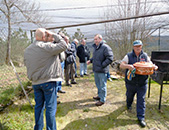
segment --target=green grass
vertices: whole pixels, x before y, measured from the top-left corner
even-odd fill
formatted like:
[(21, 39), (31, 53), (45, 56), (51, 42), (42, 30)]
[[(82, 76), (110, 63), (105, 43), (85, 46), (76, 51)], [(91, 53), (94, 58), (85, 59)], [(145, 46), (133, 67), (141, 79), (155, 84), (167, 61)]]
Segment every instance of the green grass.
[[(124, 79), (114, 80), (111, 82), (108, 81), (107, 86), (107, 98), (106, 102), (103, 106), (97, 107), (95, 105), (96, 101), (91, 98), (97, 94), (97, 90), (94, 82), (94, 78), (93, 73), (89, 76), (81, 77), (76, 79), (78, 83), (77, 85), (73, 85), (73, 87), (68, 87), (63, 85), (62, 89), (67, 92), (64, 94), (59, 94), (59, 99), (62, 103), (58, 105), (56, 114), (57, 126), (58, 130), (137, 130), (147, 130), (151, 129), (155, 130), (159, 129), (164, 130), (169, 130), (169, 95), (169, 86), (164, 85), (161, 110), (159, 113), (158, 106), (159, 96), (160, 90), (160, 86), (156, 82), (152, 81), (151, 86), (151, 93), (150, 98), (146, 98), (146, 114), (145, 116), (147, 124), (147, 128), (142, 128), (137, 124), (136, 111), (136, 100), (134, 101), (131, 113), (126, 110), (125, 95), (125, 86)], [(13, 104), (0, 113), (0, 130), (32, 130), (34, 125), (34, 111), (28, 102), (25, 97), (24, 98), (15, 100)], [(14, 97), (10, 96), (14, 93), (12, 88), (8, 85), (7, 89), (0, 93), (0, 100), (12, 99), (17, 97), (17, 91), (19, 92), (21, 89), (19, 85), (15, 90), (16, 94)], [(34, 99), (33, 90), (29, 95), (30, 100), (33, 105), (35, 104)], [(30, 86), (30, 82), (24, 82), (24, 86)], [(44, 129), (45, 129), (45, 124)]]
[(6, 104), (15, 96), (14, 92), (14, 88), (13, 87), (9, 87), (9, 86), (7, 87), (10, 88), (4, 91), (0, 94), (0, 104)]
[[(7, 86), (5, 90), (0, 93), (0, 104), (4, 106), (6, 105), (11, 101), (17, 100), (15, 99), (17, 98), (21, 98), (19, 97), (21, 93), (23, 96), (23, 91), (21, 87), (21, 85), (16, 86), (18, 87), (13, 87), (11, 84), (11, 86)], [(29, 81), (25, 82), (22, 82), (22, 84), (25, 90), (27, 89), (28, 88), (26, 87), (31, 85), (31, 82)]]

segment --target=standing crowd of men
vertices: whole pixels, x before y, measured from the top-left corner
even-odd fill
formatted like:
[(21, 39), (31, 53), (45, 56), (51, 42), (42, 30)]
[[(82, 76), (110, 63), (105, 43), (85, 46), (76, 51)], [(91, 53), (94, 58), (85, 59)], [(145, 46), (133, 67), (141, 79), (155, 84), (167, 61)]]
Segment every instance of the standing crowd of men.
[[(93, 53), (92, 57), (90, 59), (90, 51), (86, 44), (86, 40), (82, 38), (79, 47), (78, 45), (79, 41), (75, 38), (71, 44), (69, 41), (69, 37), (64, 35), (63, 33), (56, 34), (43, 28), (38, 28), (35, 33), (36, 41), (26, 48), (24, 55), (24, 61), (27, 68), (27, 73), (28, 77), (32, 82), (32, 86), (34, 91), (35, 99), (35, 123), (34, 130), (42, 130), (44, 126), (43, 115), (44, 109), (46, 109), (46, 130), (55, 130), (57, 129), (55, 116), (57, 108), (57, 93), (67, 93), (61, 89), (64, 78), (66, 86), (72, 87), (71, 83), (72, 84), (77, 84), (75, 77), (77, 77), (77, 72), (76, 55), (78, 56), (80, 65), (80, 77), (83, 77), (84, 75), (88, 75), (87, 70), (87, 65), (91, 63), (93, 64), (93, 69), (95, 82), (97, 89), (97, 95), (92, 98), (99, 101), (94, 104), (97, 106), (101, 106), (106, 103), (107, 89), (107, 80), (109, 76), (109, 64), (111, 64), (113, 60), (113, 52), (109, 45), (105, 42), (100, 34), (97, 34), (94, 36)], [(133, 44), (133, 51), (127, 54), (123, 60), (120, 66), (121, 68), (126, 69), (126, 88), (127, 90), (126, 95), (127, 99), (126, 101), (127, 105), (127, 109), (131, 109), (133, 100), (135, 93), (137, 93), (137, 115), (139, 123), (143, 128), (147, 125), (144, 120), (145, 112), (145, 95), (147, 88), (147, 76), (143, 76), (137, 75), (131, 80), (127, 80), (127, 71), (130, 70), (132, 71), (134, 69), (133, 64), (139, 60), (139, 56), (144, 54), (145, 61), (151, 62), (147, 55), (142, 50), (142, 45), (143, 45), (141, 41), (134, 41)], [(143, 82), (138, 82), (141, 80)]]

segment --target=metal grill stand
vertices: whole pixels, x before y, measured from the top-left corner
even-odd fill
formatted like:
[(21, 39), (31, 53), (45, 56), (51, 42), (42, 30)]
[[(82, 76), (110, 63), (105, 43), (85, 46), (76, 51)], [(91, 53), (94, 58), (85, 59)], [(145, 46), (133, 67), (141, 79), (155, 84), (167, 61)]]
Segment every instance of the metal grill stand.
[(149, 85), (148, 89), (149, 87), (148, 92), (148, 99), (150, 97), (151, 79), (152, 79), (159, 84), (160, 84), (161, 87), (160, 90), (159, 105), (158, 109), (161, 110), (161, 104), (162, 94), (163, 88), (163, 84), (169, 84), (168, 81), (169, 80), (165, 80), (169, 78), (169, 73), (167, 72), (163, 72), (163, 73), (159, 71), (155, 71), (155, 73), (149, 77)]
[(156, 71), (151, 75), (150, 74), (149, 81), (148, 97), (149, 99), (150, 95), (150, 91), (151, 79), (155, 81), (156, 82), (161, 85), (160, 93), (159, 102), (159, 111), (161, 108), (161, 104), (162, 94), (163, 88), (163, 84), (169, 84), (168, 82), (169, 80), (169, 51), (152, 51), (151, 57), (151, 61), (158, 66), (158, 70)]

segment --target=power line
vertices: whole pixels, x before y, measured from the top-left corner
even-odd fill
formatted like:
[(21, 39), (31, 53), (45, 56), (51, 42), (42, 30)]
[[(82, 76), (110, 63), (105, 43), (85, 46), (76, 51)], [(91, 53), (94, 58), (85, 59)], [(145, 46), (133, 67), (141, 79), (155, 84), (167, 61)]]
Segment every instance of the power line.
[[(83, 9), (98, 8), (111, 7), (120, 6), (124, 6), (129, 4), (122, 4), (120, 5), (105, 5), (93, 6), (87, 7), (89, 6), (84, 7), (86, 6), (76, 7), (70, 7), (62, 8), (50, 9), (46, 9), (34, 10), (33, 11), (57, 11), (72, 10), (77, 10), (81, 9), (79, 10)], [(152, 4), (157, 3), (162, 3), (167, 1), (161, 1), (163, 0), (159, 1), (150, 1), (145, 3), (147, 4), (151, 4), (152, 2)], [(23, 10), (23, 12), (28, 12), (32, 11), (32, 10)], [(130, 3), (130, 5), (134, 5), (138, 3)], [(11, 13), (19, 12), (21, 11), (14, 11)], [(140, 4), (144, 4), (145, 2), (140, 2)]]
[(93, 16), (89, 17), (75, 16), (60, 16), (50, 15), (52, 16), (46, 16), (50, 18), (50, 17), (55, 18), (62, 18), (66, 19), (64, 18), (71, 19), (100, 19), (104, 17), (97, 17), (99, 16), (95, 17), (94, 16), (92, 17)]
[[(99, 21), (95, 22), (91, 22), (78, 24), (71, 25), (61, 26), (56, 27), (46, 28), (46, 29), (50, 30), (54, 29), (65, 28), (72, 27), (83, 26), (95, 24), (105, 23), (112, 22), (120, 21), (127, 20), (135, 19), (149, 17), (153, 16), (164, 15), (169, 14), (169, 11), (165, 12), (163, 12), (150, 14), (137, 16), (130, 17), (124, 18), (115, 19), (107, 20)], [(32, 30), (30, 31), (34, 31), (36, 30)]]

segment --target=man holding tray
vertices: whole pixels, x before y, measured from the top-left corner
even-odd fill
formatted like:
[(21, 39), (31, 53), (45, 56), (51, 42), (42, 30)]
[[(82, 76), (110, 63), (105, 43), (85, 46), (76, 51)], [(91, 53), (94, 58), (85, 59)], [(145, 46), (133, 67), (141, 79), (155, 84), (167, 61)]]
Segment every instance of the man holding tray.
[[(132, 107), (132, 105), (134, 98), (135, 94), (137, 94), (137, 106), (136, 106), (138, 122), (141, 127), (145, 127), (146, 126), (145, 117), (145, 109), (146, 107), (145, 102), (146, 90), (147, 92), (148, 75), (143, 75), (135, 74), (135, 69), (133, 65), (134, 63), (142, 61), (147, 62), (153, 63), (150, 60), (150, 59), (146, 53), (144, 52), (143, 52), (142, 48), (143, 44), (142, 41), (138, 40), (137, 40), (133, 42), (133, 48), (132, 52), (128, 53), (122, 60), (121, 65), (120, 63), (120, 68), (125, 69), (126, 69), (125, 77), (126, 93), (126, 97), (127, 109), (131, 111)], [(158, 67), (154, 65), (154, 69), (156, 69)], [(128, 75), (131, 74), (131, 76)]]

